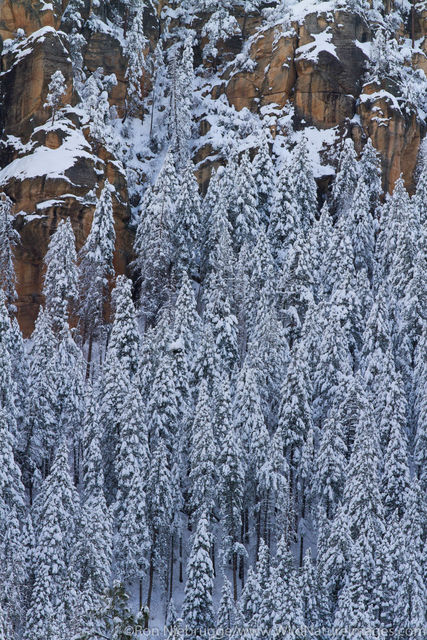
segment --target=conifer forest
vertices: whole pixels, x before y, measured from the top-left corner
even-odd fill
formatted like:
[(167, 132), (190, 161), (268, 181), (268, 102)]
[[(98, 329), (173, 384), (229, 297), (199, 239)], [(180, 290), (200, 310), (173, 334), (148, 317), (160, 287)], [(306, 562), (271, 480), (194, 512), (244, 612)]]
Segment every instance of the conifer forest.
[(427, 56), (427, 3), (409, 0), (0, 0), (0, 640), (203, 640), (373, 640), (379, 638), (427, 638)]

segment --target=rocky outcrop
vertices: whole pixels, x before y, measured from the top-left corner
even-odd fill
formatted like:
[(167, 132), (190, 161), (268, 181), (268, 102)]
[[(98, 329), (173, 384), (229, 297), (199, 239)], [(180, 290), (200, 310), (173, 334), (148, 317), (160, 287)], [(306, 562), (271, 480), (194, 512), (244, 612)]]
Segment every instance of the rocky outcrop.
[(423, 134), (423, 128), (414, 111), (409, 113), (403, 112), (392, 93), (385, 88), (374, 84), (365, 85), (360, 97), (357, 111), (360, 117), (360, 126), (356, 126), (353, 131), (353, 136), (360, 146), (360, 135), (371, 138), (375, 148), (380, 150), (383, 168), (384, 188), (390, 192), (401, 173), (407, 186), (412, 186), (420, 145)]
[(48, 91), (48, 84), (53, 73), (58, 69), (63, 73), (67, 86), (67, 91), (63, 98), (63, 104), (70, 104), (72, 100), (72, 68), (64, 38), (52, 27), (44, 27), (22, 42), (22, 46), (12, 54), (6, 53), (2, 59), (2, 66), (3, 72), (0, 79), (0, 89), (2, 97), (0, 112), (0, 125), (3, 136), (12, 135), (21, 139), (23, 143), (27, 142), (34, 129), (46, 122), (50, 114), (44, 106)]
[[(0, 0), (0, 36), (5, 42), (1, 59), (0, 92), (0, 188), (12, 198), (21, 242), (16, 252), (19, 296), (19, 319), (26, 335), (31, 331), (40, 301), (44, 258), (50, 235), (61, 218), (70, 217), (76, 236), (78, 249), (82, 245), (90, 227), (94, 206), (94, 196), (101, 190), (106, 178), (115, 186), (114, 203), (117, 235), (116, 268), (119, 273), (125, 272), (131, 256), (132, 234), (129, 228), (129, 200), (123, 167), (112, 152), (91, 140), (88, 127), (77, 104), (68, 35), (69, 23), (63, 18), (68, 0)], [(351, 135), (359, 152), (369, 136), (382, 158), (385, 188), (390, 189), (402, 171), (407, 186), (411, 187), (420, 142), (424, 134), (423, 127), (414, 113), (400, 108), (395, 86), (366, 84), (364, 78), (368, 47), (373, 35), (362, 16), (342, 10), (336, 12), (327, 9), (301, 14), (288, 24), (266, 27), (259, 16), (236, 15), (244, 37), (236, 35), (220, 45), (217, 60), (203, 60), (203, 39), (196, 42), (195, 63), (205, 65), (207, 74), (218, 70), (218, 80), (210, 90), (214, 99), (222, 95), (238, 112), (247, 107), (253, 113), (274, 114), (290, 108), (296, 128), (312, 127), (321, 136), (332, 132), (331, 141), (339, 141), (343, 136)], [(117, 82), (111, 89), (109, 99), (120, 117), (125, 119), (126, 61), (121, 44), (110, 28), (97, 28), (91, 17), (95, 2), (84, 0), (83, 15), (86, 44), (82, 52), (84, 65), (90, 73), (101, 67), (106, 75), (115, 75)], [(62, 70), (67, 86), (60, 123), (52, 124), (50, 111), (44, 107), (52, 72)], [(200, 145), (195, 159), (199, 164), (198, 176), (203, 186), (207, 185), (212, 166), (217, 160), (209, 136), (210, 122), (201, 115), (198, 131), (207, 144)], [(427, 15), (425, 11), (416, 15), (414, 36), (416, 43), (412, 65), (427, 73)], [(160, 30), (156, 15), (147, 12), (147, 35), (153, 49)], [(199, 35), (206, 16), (199, 15), (192, 26)], [(318, 176), (320, 189), (327, 188), (330, 175)], [(271, 118), (273, 135), (287, 135), (285, 130), (276, 126)], [(95, 9), (103, 14), (108, 10), (107, 4)], [(161, 0), (159, 11), (168, 2)]]
[[(27, 36), (40, 29), (47, 26), (58, 28), (60, 19), (60, 11), (56, 12), (54, 5), (58, 4), (56, 0), (53, 2), (48, 2), (44, 0), (3, 0), (0, 3), (0, 37), (4, 40), (14, 38), (19, 29), (23, 30)], [(60, 3), (58, 8), (63, 7)]]

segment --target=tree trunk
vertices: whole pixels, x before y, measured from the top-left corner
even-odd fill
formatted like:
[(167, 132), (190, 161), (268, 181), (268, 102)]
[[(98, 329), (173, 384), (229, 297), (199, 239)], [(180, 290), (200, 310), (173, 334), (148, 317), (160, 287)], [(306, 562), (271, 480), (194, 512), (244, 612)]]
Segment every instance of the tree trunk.
[(89, 338), (88, 356), (86, 372), (86, 380), (89, 380), (92, 356), (93, 342), (93, 333), (91, 330)]
[(179, 542), (179, 582), (182, 583), (183, 581), (183, 546), (182, 535), (180, 535)]
[[(154, 557), (155, 539), (154, 535), (153, 543), (150, 555), (149, 578), (148, 590), (147, 595), (147, 608), (150, 609), (151, 605), (152, 592), (153, 588), (154, 568)], [(147, 629), (148, 627), (148, 618), (147, 620)]]
[(237, 601), (238, 594), (237, 589), (237, 555), (234, 551), (233, 554), (232, 558), (233, 572), (233, 595), (234, 601)]
[(172, 597), (173, 591), (173, 585), (174, 563), (174, 535), (172, 535), (171, 540), (171, 550), (170, 565), (169, 586), (169, 601)]
[(213, 568), (214, 578), (216, 577), (216, 573), (215, 554), (215, 543), (213, 540), (211, 548), (211, 557)]
[(304, 537), (301, 533), (300, 540), (300, 547), (299, 562), (299, 566), (302, 567), (303, 565), (304, 546)]
[(143, 605), (143, 582), (142, 577), (140, 577), (139, 582), (139, 609), (141, 612)]

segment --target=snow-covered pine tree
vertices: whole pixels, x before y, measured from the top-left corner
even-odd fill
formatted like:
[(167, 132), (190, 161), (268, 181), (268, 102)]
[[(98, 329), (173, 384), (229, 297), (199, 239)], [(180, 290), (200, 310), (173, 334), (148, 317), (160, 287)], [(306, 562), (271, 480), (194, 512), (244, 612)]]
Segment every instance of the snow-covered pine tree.
[(235, 17), (229, 13), (228, 3), (224, 3), (212, 2), (211, 10), (215, 9), (209, 19), (204, 25), (202, 31), (202, 36), (208, 38), (208, 42), (203, 49), (203, 54), (205, 58), (216, 60), (218, 53), (218, 46), (240, 32), (239, 24)]
[(366, 186), (370, 205), (370, 212), (374, 214), (379, 204), (380, 197), (382, 196), (381, 173), (381, 167), (379, 154), (373, 146), (371, 138), (368, 139), (363, 149), (360, 159), (360, 174)]
[(136, 312), (132, 296), (132, 281), (125, 276), (119, 276), (116, 281), (116, 286), (112, 294), (112, 300), (114, 308), (114, 318), (107, 350), (106, 358), (110, 358), (113, 353), (120, 363), (121, 367), (125, 370), (127, 376), (132, 379), (138, 371), (138, 357), (140, 345), (140, 338), (136, 316)]
[(219, 357), (224, 366), (230, 371), (234, 363), (237, 356), (237, 319), (233, 312), (229, 295), (229, 288), (223, 277), (223, 269), (222, 265), (218, 265), (218, 270), (213, 273), (209, 282), (209, 287), (205, 294), (206, 300), (205, 319), (211, 325), (213, 337)]
[(55, 640), (59, 637), (66, 637), (66, 627), (70, 628), (76, 600), (76, 574), (71, 562), (75, 543), (76, 524), (79, 507), (79, 498), (70, 476), (68, 457), (68, 447), (64, 439), (57, 450), (51, 473), (45, 480), (34, 506), (34, 520), (37, 524), (36, 531), (36, 543), (38, 551), (36, 559), (34, 585), (32, 590), (31, 601), (27, 614), (24, 635), (25, 640)]
[(13, 355), (11, 341), (11, 323), (6, 304), (6, 297), (4, 292), (0, 288), (0, 405), (6, 412), (10, 430), (14, 438), (14, 449), (17, 445), (17, 412), (15, 403), (17, 392), (16, 384), (13, 378), (13, 372), (12, 357)]
[(287, 541), (284, 536), (279, 541), (276, 554), (275, 563), (271, 576), (271, 586), (272, 614), (273, 629), (279, 629), (278, 638), (281, 640), (290, 640), (293, 634), (293, 630), (302, 628), (304, 624), (303, 603), (302, 594), (299, 587), (297, 574), (294, 565), (294, 560), (288, 546)]
[(51, 316), (52, 328), (55, 333), (59, 333), (68, 322), (69, 312), (72, 306), (76, 303), (78, 295), (78, 273), (76, 264), (77, 258), (75, 246), (75, 237), (69, 218), (65, 221), (61, 220), (50, 240), (49, 247), (45, 257), (46, 272), (44, 278), (43, 294), (45, 298), (45, 306), (47, 313)]
[(278, 319), (276, 311), (272, 304), (269, 289), (264, 287), (260, 294), (254, 328), (248, 345), (247, 356), (250, 366), (255, 370), (258, 380), (258, 387), (261, 398), (262, 408), (268, 427), (273, 427), (277, 421), (278, 400), (286, 364), (289, 358), (289, 349), (282, 324)]
[(348, 518), (345, 508), (341, 505), (339, 505), (334, 519), (331, 525), (323, 520), (319, 522), (318, 564), (320, 580), (325, 587), (328, 597), (332, 614), (336, 610), (340, 596), (343, 590), (350, 565), (350, 557), (352, 542), (350, 534)]
[(188, 161), (190, 140), (192, 132), (192, 108), (194, 97), (194, 58), (192, 40), (189, 34), (182, 46), (182, 50), (179, 55), (175, 49), (172, 53), (172, 60), (169, 70), (171, 89), (170, 119), (169, 123), (170, 133), (171, 147), (174, 153), (179, 167), (184, 167)]
[(289, 464), (290, 472), (290, 492), (295, 493), (295, 476), (301, 456), (303, 445), (309, 431), (312, 427), (313, 421), (311, 402), (310, 381), (303, 352), (296, 348), (290, 360), (283, 382), (281, 390), (281, 396), (278, 417), (278, 427), (280, 431), (285, 453)]
[(199, 342), (201, 330), (201, 320), (197, 311), (195, 295), (191, 280), (186, 272), (184, 272), (181, 279), (181, 286), (179, 290), (175, 304), (173, 334), (177, 340), (182, 340), (184, 350), (188, 360), (188, 365), (192, 364), (198, 342)]
[(41, 307), (31, 339), (32, 343), (30, 352), (29, 381), (29, 392), (27, 409), (28, 415), (25, 452), (24, 457), (24, 479), (30, 493), (30, 501), (32, 501), (32, 477), (36, 467), (42, 468), (42, 473), (46, 475), (50, 464), (57, 425), (56, 406), (56, 372), (54, 366), (54, 361), (56, 340), (52, 331), (51, 316)]
[(231, 639), (237, 616), (236, 606), (233, 600), (230, 581), (225, 576), (221, 592), (221, 597), (218, 608), (216, 619), (216, 629), (220, 629), (224, 640), (229, 640)]
[(375, 236), (373, 219), (370, 211), (371, 207), (370, 193), (364, 180), (361, 176), (356, 185), (352, 201), (348, 209), (348, 214), (345, 218), (345, 222), (353, 248), (353, 253), (354, 265), (357, 270), (365, 269), (366, 273), (370, 279), (372, 279), (374, 270), (374, 252)]
[(312, 164), (309, 157), (309, 153), (307, 144), (307, 140), (304, 135), (293, 151), (292, 155), (291, 164), (292, 179), (295, 186), (294, 193), (296, 208), (296, 212), (297, 226), (301, 228), (305, 233), (310, 229), (317, 215), (317, 186), (314, 178)]
[(346, 439), (343, 431), (343, 427), (339, 420), (339, 414), (336, 404), (334, 403), (327, 418), (323, 424), (319, 449), (316, 460), (316, 478), (315, 491), (318, 501), (318, 508), (321, 514), (319, 518), (325, 517), (330, 520), (334, 517), (342, 498), (345, 480), (347, 463), (347, 450)]
[(300, 231), (296, 237), (285, 258), (279, 284), (279, 290), (280, 312), (285, 329), (287, 340), (290, 347), (300, 338), (302, 329), (309, 306), (313, 301), (314, 282), (312, 274), (312, 267), (307, 244)]
[(13, 247), (18, 243), (19, 237), (12, 224), (12, 211), (13, 203), (6, 194), (2, 193), (0, 196), (0, 287), (4, 290), (8, 306), (14, 308), (14, 303), (17, 297), (16, 286), (16, 277), (14, 265)]
[(249, 153), (245, 152), (241, 158), (236, 175), (235, 192), (236, 199), (233, 205), (234, 245), (238, 251), (245, 242), (252, 247), (255, 244), (260, 223), (258, 205), (258, 193), (256, 184), (253, 173), (253, 167), (250, 161)]
[(290, 160), (285, 160), (280, 168), (276, 183), (269, 215), (268, 234), (270, 240), (273, 256), (276, 262), (278, 272), (281, 273), (282, 268), (287, 250), (293, 243), (299, 230), (301, 229), (301, 221), (299, 217), (298, 205), (296, 201), (296, 188)]
[(398, 589), (395, 603), (397, 627), (402, 630), (407, 629), (424, 629), (426, 624), (426, 609), (425, 556), (425, 542), (423, 535), (425, 512), (419, 505), (425, 505), (425, 496), (422, 495), (418, 482), (414, 480), (409, 490), (405, 515), (403, 519), (400, 540), (400, 548), (401, 552), (397, 569), (397, 575)]
[(63, 74), (59, 69), (52, 74), (48, 87), (48, 92), (44, 106), (51, 109), (52, 125), (54, 124), (56, 114), (62, 102), (64, 96), (67, 92), (67, 87), (65, 78)]
[(104, 494), (104, 481), (103, 464), (100, 445), (100, 429), (97, 421), (96, 402), (92, 387), (88, 387), (86, 410), (84, 418), (82, 443), (83, 447), (83, 489), (81, 515), (81, 520), (75, 554), (75, 560), (79, 573), (79, 588), (84, 591), (87, 586), (87, 595), (91, 605), (84, 609), (92, 608), (96, 599), (103, 595), (110, 583), (112, 559), (112, 525), (111, 516), (107, 506)]
[(124, 405), (131, 382), (123, 367), (121, 366), (116, 353), (112, 351), (104, 362), (96, 390), (97, 402), (96, 410), (97, 414), (96, 419), (100, 429), (101, 448), (104, 467), (105, 487), (105, 494), (109, 504), (113, 503), (117, 489), (117, 480), (115, 472), (115, 460), (119, 447), (122, 424), (121, 417), (123, 413)]
[(202, 633), (207, 633), (214, 625), (213, 592), (213, 567), (210, 553), (211, 539), (207, 515), (203, 514), (199, 519), (187, 567), (187, 576), (182, 611), (183, 619), (187, 627), (192, 630), (190, 636), (192, 640)]
[(177, 198), (174, 215), (173, 234), (174, 256), (173, 255), (174, 268), (179, 278), (181, 278), (184, 271), (191, 276), (196, 276), (198, 272), (200, 261), (199, 250), (199, 246), (201, 215), (201, 205), (197, 181), (194, 175), (194, 166), (192, 162), (188, 161), (181, 175), (181, 183)]
[(159, 310), (167, 300), (169, 296), (171, 272), (171, 264), (173, 252), (172, 239), (172, 228), (174, 217), (177, 183), (173, 154), (169, 151), (165, 158), (163, 166), (154, 186), (147, 189), (144, 196), (134, 244), (134, 249), (136, 257), (133, 264), (140, 281), (140, 301), (142, 313), (147, 322), (152, 324)]
[(178, 425), (178, 396), (173, 373), (171, 355), (165, 352), (160, 358), (157, 369), (154, 376), (151, 396), (148, 403), (147, 411), (150, 439), (150, 441), (155, 447), (160, 440), (166, 445), (170, 457), (176, 449), (176, 440)]
[(14, 456), (14, 438), (11, 432), (7, 411), (3, 406), (0, 410), (0, 440), (2, 444), (0, 455), (0, 607), (3, 613), (3, 622), (11, 638), (18, 636), (22, 629), (22, 624), (25, 618), (24, 596), (27, 577), (22, 533), (26, 507), (25, 491), (22, 483), (21, 472)]
[(214, 436), (212, 414), (210, 406), (210, 399), (206, 380), (203, 380), (199, 388), (198, 400), (192, 430), (190, 461), (190, 471), (192, 516), (196, 522), (204, 514), (210, 519), (215, 505), (215, 491), (217, 476), (215, 465), (217, 458), (217, 448)]
[(259, 216), (260, 222), (267, 229), (276, 190), (275, 171), (273, 160), (270, 154), (267, 135), (265, 132), (261, 138), (257, 154), (253, 160), (253, 174), (257, 188)]
[(389, 518), (392, 516), (401, 519), (405, 512), (410, 484), (410, 480), (408, 454), (408, 446), (406, 434), (395, 414), (390, 422), (388, 444), (385, 453), (383, 465), (384, 469), (382, 479), (383, 498), (385, 517)]
[(225, 557), (231, 558), (233, 579), (233, 599), (237, 601), (237, 571), (238, 557), (236, 547), (239, 538), (241, 523), (241, 515), (244, 487), (244, 470), (242, 462), (243, 458), (240, 437), (232, 426), (223, 435), (222, 440), (219, 444), (219, 504), (222, 515), (223, 533), (223, 545)]
[(128, 81), (127, 88), (127, 111), (132, 117), (137, 115), (141, 106), (144, 95), (143, 81), (146, 70), (145, 55), (148, 46), (148, 42), (144, 34), (144, 12), (147, 3), (143, 0), (139, 0), (136, 4), (130, 29), (126, 35), (126, 41), (125, 48), (128, 60), (126, 75)]
[[(112, 200), (112, 188), (107, 179), (95, 207), (90, 233), (78, 254), (79, 266), (79, 315), (83, 336), (83, 343), (89, 338), (91, 346), (93, 338), (98, 336), (103, 325), (104, 313), (104, 305), (107, 293), (108, 276), (113, 275), (113, 258), (115, 243), (115, 233)], [(87, 360), (91, 361), (90, 353)]]
[[(142, 579), (148, 568), (148, 560), (150, 541), (147, 520), (146, 495), (145, 486), (149, 465), (148, 432), (145, 422), (145, 417), (141, 397), (138, 390), (135, 386), (130, 386), (127, 397), (124, 402), (119, 446), (115, 462), (118, 487), (114, 509), (116, 529), (115, 540), (115, 557), (117, 568), (117, 574), (122, 583), (131, 583), (137, 578), (142, 586)], [(142, 608), (142, 593), (139, 600)]]
[(351, 138), (345, 138), (338, 160), (338, 171), (334, 183), (332, 193), (332, 198), (337, 215), (340, 216), (344, 214), (346, 210), (350, 205), (354, 194), (360, 171), (357, 160), (354, 148), (354, 144)]
[(152, 597), (154, 573), (156, 569), (164, 583), (166, 575), (166, 564), (170, 543), (171, 531), (173, 523), (173, 492), (171, 472), (168, 465), (168, 455), (165, 443), (161, 439), (151, 456), (147, 487), (147, 520), (150, 529), (151, 541), (149, 572), (149, 580), (147, 598), (147, 606), (150, 610)]

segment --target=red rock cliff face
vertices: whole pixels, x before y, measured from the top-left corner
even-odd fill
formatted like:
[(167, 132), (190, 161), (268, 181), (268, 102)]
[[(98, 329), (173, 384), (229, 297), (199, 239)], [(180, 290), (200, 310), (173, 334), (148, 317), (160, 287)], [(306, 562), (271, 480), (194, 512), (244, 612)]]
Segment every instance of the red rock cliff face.
[[(115, 209), (117, 237), (116, 266), (119, 273), (125, 271), (131, 255), (132, 235), (128, 227), (129, 213), (126, 177), (113, 156), (90, 139), (87, 128), (78, 111), (67, 35), (60, 28), (67, 0), (48, 2), (37, 0), (0, 0), (0, 35), (4, 41), (22, 39), (22, 45), (18, 52), (4, 47), (1, 62), (0, 88), (2, 99), (0, 112), (1, 144), (0, 150), (1, 188), (12, 198), (21, 242), (16, 255), (19, 295), (19, 319), (26, 335), (31, 331), (41, 299), (42, 265), (50, 235), (61, 218), (70, 216), (80, 248), (90, 227), (94, 200), (87, 197), (88, 192), (99, 193), (107, 176), (116, 188)], [(288, 34), (275, 28), (262, 29), (259, 17), (239, 18), (241, 24), (245, 21), (245, 34), (252, 63), (250, 71), (240, 71), (230, 63), (243, 45), (240, 39), (224, 43), (221, 54), (228, 63), (214, 92), (214, 97), (224, 94), (237, 111), (246, 107), (253, 112), (283, 106), (288, 102), (293, 105), (297, 126), (316, 126), (319, 130), (337, 128), (341, 135), (352, 135), (358, 150), (369, 136), (381, 155), (386, 189), (391, 189), (397, 177), (402, 173), (410, 189), (423, 129), (416, 116), (400, 111), (378, 85), (364, 84), (365, 54), (363, 46), (373, 38), (370, 29), (360, 16), (342, 10), (312, 13), (295, 23)], [(109, 33), (87, 30), (87, 45), (84, 50), (84, 63), (90, 72), (102, 66), (105, 74), (115, 74), (117, 81), (110, 94), (110, 101), (122, 116), (126, 91), (126, 61), (119, 43)], [(68, 125), (49, 125), (50, 113), (44, 106), (51, 74), (60, 69), (66, 79), (67, 91), (63, 98), (64, 114)], [(426, 72), (427, 12), (416, 15), (416, 37), (418, 45), (412, 64)], [(200, 171), (200, 180), (205, 181), (209, 173), (209, 146), (197, 158), (205, 161)], [(84, 0), (88, 18), (92, 9), (90, 0)], [(154, 27), (149, 37), (155, 43), (156, 31)], [(327, 43), (327, 47), (318, 47), (319, 42)], [(202, 121), (200, 130), (207, 130)]]

